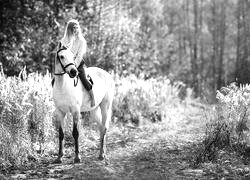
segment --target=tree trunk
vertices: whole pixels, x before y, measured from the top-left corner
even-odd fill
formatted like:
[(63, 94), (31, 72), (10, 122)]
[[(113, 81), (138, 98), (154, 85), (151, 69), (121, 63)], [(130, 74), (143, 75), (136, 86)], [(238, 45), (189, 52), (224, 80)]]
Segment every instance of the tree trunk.
[(220, 31), (219, 37), (218, 37), (220, 41), (219, 44), (219, 57), (218, 72), (217, 85), (217, 89), (219, 89), (221, 88), (223, 84), (222, 83), (223, 64), (224, 52), (225, 41), (226, 27), (226, 20), (225, 7), (226, 9), (225, 2), (226, 4), (225, 0), (224, 1), (220, 3), (221, 12), (220, 13), (220, 20), (219, 25), (220, 23), (219, 29), (219, 33)]
[(212, 30), (211, 29), (212, 37), (212, 58), (211, 56), (212, 62), (212, 69), (211, 67), (212, 71), (212, 80), (213, 78), (212, 83), (213, 91), (215, 91), (217, 90), (216, 81), (216, 75), (217, 73), (216, 68), (218, 52), (217, 51), (218, 48), (217, 39), (218, 34), (217, 33), (216, 16), (217, 15), (216, 10), (216, 2), (214, 1), (213, 0), (211, 8), (212, 18), (212, 22), (211, 26)]
[(238, 82), (239, 75), (240, 59), (240, 33), (241, 26), (240, 17), (241, 16), (240, 13), (240, 0), (238, 0), (237, 7), (236, 15), (237, 23), (237, 36), (236, 51), (236, 61), (235, 68), (236, 66), (235, 73), (235, 81)]
[(198, 91), (198, 59), (198, 41), (198, 2), (197, 0), (193, 0), (193, 4), (194, 18), (194, 28), (193, 45), (193, 55), (191, 59), (191, 66), (192, 76), (194, 92), (198, 95), (199, 92)]
[[(204, 56), (204, 42), (203, 38), (201, 38), (199, 39), (200, 53), (200, 58), (199, 75), (200, 75), (199, 82), (199, 91), (200, 93), (203, 92), (204, 89), (203, 86), (205, 79), (203, 72), (204, 74), (204, 63), (205, 65)], [(200, 9), (199, 22), (199, 26), (200, 32), (202, 32), (203, 24), (203, 11), (202, 9), (203, 5), (203, 1), (200, 1), (201, 5), (200, 3)]]

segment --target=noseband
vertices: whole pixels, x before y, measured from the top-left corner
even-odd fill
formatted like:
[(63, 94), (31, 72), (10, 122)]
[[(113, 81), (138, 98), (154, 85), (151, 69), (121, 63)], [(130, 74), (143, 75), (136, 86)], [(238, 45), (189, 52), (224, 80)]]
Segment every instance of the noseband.
[(56, 57), (60, 64), (63, 70), (63, 72), (58, 73), (54, 73), (54, 75), (64, 75), (66, 72), (66, 68), (71, 65), (75, 65), (74, 66), (76, 65), (74, 63), (70, 63), (64, 66), (60, 59), (59, 54), (59, 52), (63, 50), (67, 50), (68, 49), (64, 46), (62, 46), (62, 47), (61, 46), (61, 42), (60, 45), (59, 45), (61, 48), (59, 49), (56, 54)]

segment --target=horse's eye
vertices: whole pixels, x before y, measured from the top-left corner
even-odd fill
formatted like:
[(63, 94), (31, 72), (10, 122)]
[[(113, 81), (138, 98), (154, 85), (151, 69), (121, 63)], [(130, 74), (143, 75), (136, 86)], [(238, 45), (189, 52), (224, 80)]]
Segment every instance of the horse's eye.
[(60, 59), (63, 59), (65, 57), (62, 55), (61, 54)]

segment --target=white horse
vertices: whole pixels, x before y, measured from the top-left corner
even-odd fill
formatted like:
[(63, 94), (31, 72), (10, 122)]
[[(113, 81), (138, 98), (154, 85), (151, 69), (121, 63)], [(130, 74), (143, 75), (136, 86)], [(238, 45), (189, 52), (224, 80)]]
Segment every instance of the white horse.
[(78, 142), (80, 121), (80, 113), (90, 111), (90, 117), (94, 119), (98, 122), (100, 133), (100, 150), (99, 159), (102, 160), (105, 158), (106, 149), (106, 145), (105, 140), (106, 134), (111, 118), (112, 104), (114, 93), (114, 82), (110, 74), (105, 71), (101, 69), (96, 67), (92, 67), (86, 68), (86, 74), (90, 75), (94, 83), (92, 87), (95, 99), (95, 106), (91, 108), (91, 100), (88, 91), (84, 87), (81, 81), (78, 81), (78, 71), (73, 59), (73, 53), (68, 49), (63, 47), (57, 51), (57, 56), (55, 59), (55, 81), (53, 87), (53, 98), (55, 105), (56, 109), (54, 114), (58, 129), (59, 133), (59, 150), (58, 157), (55, 161), (55, 163), (62, 163), (61, 159), (63, 155), (64, 124), (64, 120), (66, 113), (71, 113), (73, 117), (73, 130), (72, 134), (74, 138), (75, 142), (75, 157), (74, 162), (76, 163), (80, 162), (79, 149)]

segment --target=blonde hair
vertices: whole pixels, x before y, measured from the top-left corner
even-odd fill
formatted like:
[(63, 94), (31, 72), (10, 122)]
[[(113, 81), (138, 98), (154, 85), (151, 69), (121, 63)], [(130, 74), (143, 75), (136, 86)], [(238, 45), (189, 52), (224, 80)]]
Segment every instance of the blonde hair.
[(64, 35), (62, 39), (62, 41), (66, 41), (68, 43), (73, 44), (71, 43), (73, 40), (73, 35), (76, 29), (77, 28), (79, 32), (78, 33), (77, 38), (82, 39), (84, 39), (80, 25), (78, 21), (74, 19), (73, 19), (69, 21), (68, 20), (66, 27)]

